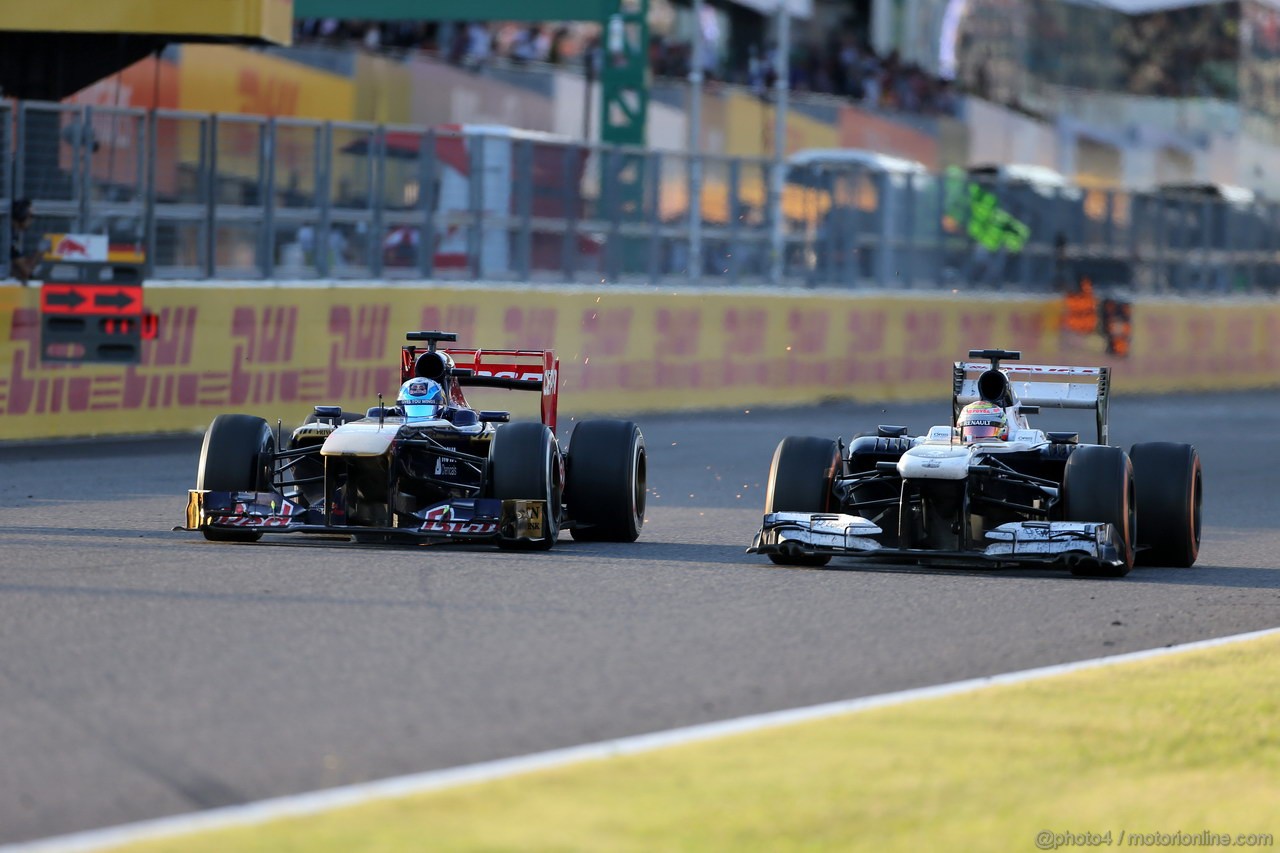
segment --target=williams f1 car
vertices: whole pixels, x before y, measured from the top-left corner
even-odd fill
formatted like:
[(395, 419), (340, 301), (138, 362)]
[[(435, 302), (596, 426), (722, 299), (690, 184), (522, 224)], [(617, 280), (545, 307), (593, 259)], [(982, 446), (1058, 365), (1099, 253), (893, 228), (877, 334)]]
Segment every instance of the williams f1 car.
[[(1163, 442), (1138, 443), (1128, 451), (1107, 444), (1110, 368), (1000, 364), (1020, 360), (1020, 352), (997, 350), (970, 350), (969, 358), (990, 361), (953, 363), (952, 423), (932, 427), (923, 436), (909, 437), (907, 427), (883, 425), (845, 446), (841, 440), (788, 436), (776, 448), (769, 476), (763, 524), (747, 552), (767, 554), (778, 565), (822, 566), (834, 556), (946, 566), (1056, 566), (1084, 576), (1124, 576), (1134, 564), (1192, 566), (1200, 550), (1202, 477), (1199, 455), (1192, 445)], [(1098, 443), (1080, 443), (1078, 432), (1047, 432), (1031, 427), (1027, 418), (1045, 408), (1094, 409)]]
[[(635, 541), (643, 526), (646, 492), (646, 448), (640, 429), (632, 421), (603, 419), (576, 422), (565, 451), (557, 439), (558, 361), (552, 351), (442, 349), (438, 343), (457, 341), (453, 332), (409, 332), (401, 357), (402, 390), (394, 406), (379, 405), (361, 414), (322, 404), (286, 438), (262, 418), (244, 414), (219, 414), (205, 432), (194, 489), (189, 492), (185, 527), (214, 541), (251, 542), (268, 533), (344, 534), (359, 541), (490, 542), (504, 548), (550, 549), (566, 528), (576, 540)], [(509, 412), (472, 410), (463, 395), (464, 387), (492, 387), (540, 392), (541, 422), (511, 421)]]

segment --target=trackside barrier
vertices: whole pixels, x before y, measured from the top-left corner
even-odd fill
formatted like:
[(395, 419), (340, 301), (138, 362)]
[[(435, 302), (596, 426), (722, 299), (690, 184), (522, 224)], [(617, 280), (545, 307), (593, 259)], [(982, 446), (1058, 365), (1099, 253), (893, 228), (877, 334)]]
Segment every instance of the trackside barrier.
[[(219, 412), (247, 412), (296, 424), (319, 402), (362, 411), (398, 390), (398, 350), (409, 329), (456, 330), (460, 346), (555, 349), (561, 358), (561, 409), (567, 426), (572, 415), (806, 404), (829, 399), (943, 401), (949, 387), (951, 362), (973, 346), (998, 346), (1023, 350), (1025, 360), (1042, 363), (1113, 364), (1117, 393), (1258, 388), (1280, 384), (1280, 304), (1267, 301), (1138, 301), (1133, 304), (1132, 346), (1126, 358), (1106, 354), (1101, 336), (1063, 333), (1061, 299), (797, 292), (497, 286), (340, 286), (253, 283), (147, 285), (147, 310), (159, 315), (155, 338), (144, 342), (140, 363), (120, 366), (40, 362), (38, 289), (0, 286), (0, 440), (201, 430)], [(501, 397), (476, 399), (477, 405), (510, 408), (518, 415), (536, 416), (537, 400), (523, 394), (490, 392)]]

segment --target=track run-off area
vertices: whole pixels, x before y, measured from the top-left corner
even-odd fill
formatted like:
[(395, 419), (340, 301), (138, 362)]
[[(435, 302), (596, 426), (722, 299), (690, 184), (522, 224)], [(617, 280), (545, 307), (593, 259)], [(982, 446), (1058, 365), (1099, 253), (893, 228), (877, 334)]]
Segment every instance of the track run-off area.
[[(1111, 441), (1169, 440), (1196, 444), (1205, 466), (1204, 537), (1198, 564), (1189, 569), (1139, 567), (1123, 580), (1089, 580), (1049, 570), (958, 571), (875, 566), (839, 559), (823, 570), (783, 568), (743, 552), (760, 521), (771, 451), (786, 434), (851, 437), (880, 423), (905, 424), (914, 435), (948, 419), (948, 403), (877, 406), (855, 404), (638, 416), (650, 452), (647, 525), (635, 544), (576, 543), (566, 535), (550, 553), (517, 553), (458, 546), (388, 547), (290, 535), (248, 545), (217, 544), (177, 531), (195, 474), (200, 436), (0, 446), (0, 772), (0, 844), (781, 710), (1272, 628), (1280, 624), (1280, 536), (1274, 483), (1280, 391), (1113, 399)], [(562, 434), (574, 412), (562, 408)]]

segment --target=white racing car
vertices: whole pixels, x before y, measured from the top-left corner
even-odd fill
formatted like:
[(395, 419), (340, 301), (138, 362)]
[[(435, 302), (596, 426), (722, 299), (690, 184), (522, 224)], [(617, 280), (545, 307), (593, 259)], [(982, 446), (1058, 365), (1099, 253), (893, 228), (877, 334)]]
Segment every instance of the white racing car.
[[(1075, 575), (1114, 577), (1126, 575), (1135, 563), (1186, 567), (1196, 562), (1200, 544), (1202, 477), (1199, 455), (1192, 445), (1166, 442), (1135, 443), (1129, 451), (1107, 445), (1110, 368), (1000, 364), (1021, 359), (1019, 351), (971, 350), (968, 357), (990, 361), (953, 364), (952, 423), (932, 427), (924, 436), (909, 437), (907, 427), (879, 425), (875, 434), (856, 437), (847, 448), (841, 440), (789, 436), (779, 444), (771, 464), (763, 524), (747, 552), (767, 554), (777, 564), (821, 566), (837, 555), (875, 561), (967, 566), (1048, 565), (1065, 567)], [(1095, 410), (1097, 444), (1080, 443), (1078, 432), (1045, 432), (1030, 426), (1027, 417), (1047, 407)]]

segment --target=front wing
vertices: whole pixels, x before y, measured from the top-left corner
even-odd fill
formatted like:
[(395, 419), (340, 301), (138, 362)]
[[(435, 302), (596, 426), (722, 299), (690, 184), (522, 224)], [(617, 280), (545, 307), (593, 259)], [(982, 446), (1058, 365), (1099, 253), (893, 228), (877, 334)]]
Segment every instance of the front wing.
[(384, 535), (429, 541), (495, 541), (499, 539), (536, 541), (544, 538), (548, 503), (544, 500), (459, 499), (440, 503), (411, 515), (400, 516), (398, 526), (380, 527), (346, 524), (332, 516), (327, 519), (322, 508), (303, 506), (276, 492), (228, 492), (189, 490), (184, 530), (256, 531), (266, 533), (314, 533), (351, 536)]
[(886, 547), (874, 538), (882, 529), (863, 517), (840, 514), (778, 512), (765, 515), (762, 527), (746, 552), (795, 556), (846, 556), (886, 562), (925, 562), (1017, 564), (1056, 564), (1069, 567), (1083, 562), (1115, 567), (1123, 565), (1123, 547), (1114, 527), (1109, 523), (1046, 521), (1025, 521), (1002, 524), (986, 533), (987, 544), (970, 550), (954, 551)]

